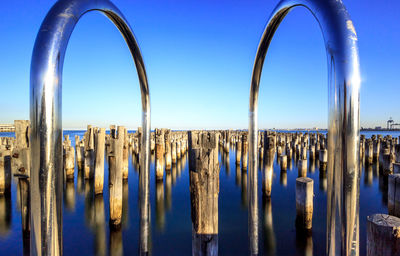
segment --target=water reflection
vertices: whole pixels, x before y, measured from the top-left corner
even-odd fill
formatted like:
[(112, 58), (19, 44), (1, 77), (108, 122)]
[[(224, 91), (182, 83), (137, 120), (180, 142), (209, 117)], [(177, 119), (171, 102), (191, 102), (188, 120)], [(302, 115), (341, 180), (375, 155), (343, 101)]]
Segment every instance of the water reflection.
[(167, 172), (166, 170), (165, 188), (165, 197), (166, 197), (165, 201), (166, 209), (169, 210), (171, 209), (172, 205), (172, 191), (171, 193), (172, 177), (171, 170), (168, 170)]
[(272, 209), (271, 198), (264, 195), (262, 198), (263, 202), (264, 222), (263, 221), (264, 227), (264, 250), (267, 255), (275, 255), (276, 253), (276, 241), (275, 234), (273, 226), (273, 222)]
[(75, 211), (75, 192), (74, 181), (72, 180), (67, 180), (65, 185), (64, 198), (64, 202), (65, 206), (68, 211), (73, 212)]
[(23, 249), (23, 255), (30, 255), (30, 195), (29, 180), (27, 176), (25, 177), (20, 177), (18, 180), (18, 189), (17, 193), (18, 193), (20, 198), (21, 220), (22, 233)]
[[(364, 179), (364, 184), (369, 187), (372, 185), (373, 179), (373, 168), (371, 164), (366, 164), (365, 168)], [(362, 170), (361, 167), (360, 170)]]
[(164, 185), (162, 181), (156, 181), (156, 220), (157, 228), (160, 230), (164, 230), (165, 222), (165, 218), (164, 199)]
[(123, 188), (122, 207), (122, 218), (121, 222), (123, 229), (125, 229), (129, 227), (129, 207), (130, 209), (129, 202), (129, 187), (128, 180), (124, 180), (123, 183)]
[(77, 179), (77, 190), (78, 194), (83, 195), (84, 193), (84, 173), (83, 168), (78, 168)]
[(99, 195), (95, 195), (94, 202), (94, 221), (95, 237), (94, 242), (95, 240), (95, 254), (100, 256), (108, 254), (107, 253), (107, 246), (106, 239), (107, 241), (106, 232), (105, 213), (103, 195), (101, 194), (97, 194)]
[(383, 175), (383, 173), (380, 173), (379, 180), (379, 189), (382, 193), (382, 202), (385, 207), (389, 206), (388, 205), (388, 175)]
[(242, 178), (240, 164), (241, 163), (237, 164), (236, 165), (236, 170), (235, 181), (237, 186), (240, 187), (241, 187)]
[(172, 183), (174, 186), (176, 182), (177, 168), (176, 164), (172, 164)]
[(123, 254), (123, 243), (121, 227), (117, 227), (110, 225), (110, 230), (109, 249), (110, 247), (109, 255), (114, 256), (122, 256)]
[(229, 152), (224, 152), (225, 157), (224, 158), (225, 170), (228, 177), (230, 173), (230, 161)]
[(281, 170), (280, 173), (280, 184), (284, 186), (285, 188), (287, 185), (287, 171), (285, 170)]
[(319, 173), (319, 187), (320, 191), (327, 191), (327, 174), (326, 170), (320, 170)]
[(298, 254), (299, 255), (312, 256), (313, 254), (313, 245), (312, 232), (308, 230), (305, 230), (300, 228), (296, 228), (296, 250)]
[(7, 237), (10, 231), (12, 215), (11, 200), (11, 193), (5, 193), (7, 194), (0, 195), (0, 237)]
[(242, 175), (241, 173), (242, 178), (241, 183), (241, 204), (243, 208), (247, 208), (248, 206), (247, 183), (247, 170), (242, 170)]
[(93, 179), (86, 179), (85, 182), (85, 188), (84, 192), (85, 196), (85, 217), (86, 223), (89, 227), (93, 227), (94, 221), (94, 184)]

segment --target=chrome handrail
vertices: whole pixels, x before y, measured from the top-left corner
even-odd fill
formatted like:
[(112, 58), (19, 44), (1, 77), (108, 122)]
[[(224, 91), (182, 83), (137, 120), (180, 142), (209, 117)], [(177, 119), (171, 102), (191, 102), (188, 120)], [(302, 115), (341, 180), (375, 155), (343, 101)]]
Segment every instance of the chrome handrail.
[(250, 250), (252, 254), (258, 254), (258, 212), (257, 189), (257, 146), (258, 126), (257, 121), (259, 84), (264, 61), (269, 45), (276, 30), (281, 22), (291, 9), (297, 6), (303, 6), (311, 12), (318, 22), (323, 34), (326, 49), (328, 64), (328, 182), (327, 209), (327, 255), (359, 255), (359, 185), (360, 173), (359, 164), (359, 92), (361, 83), (357, 42), (357, 35), (351, 19), (341, 0), (283, 0), (277, 6), (271, 15), (258, 47), (253, 70), (250, 93), (249, 122), (249, 178), (248, 182), (249, 208), (249, 226)]
[(90, 11), (99, 11), (106, 15), (116, 26), (123, 36), (130, 50), (136, 66), (141, 91), (142, 111), (142, 137), (140, 177), (141, 231), (140, 251), (144, 252), (148, 251), (148, 237), (150, 212), (149, 205), (149, 175), (150, 153), (150, 101), (148, 81), (141, 53), (132, 31), (128, 23), (116, 6), (107, 0), (60, 0), (54, 4), (44, 20), (38, 33), (32, 55), (30, 81), (30, 105), (31, 135), (31, 205), (31, 254), (36, 255), (62, 255), (62, 201), (63, 179), (62, 144), (62, 71), (65, 53), (71, 33), (81, 16)]

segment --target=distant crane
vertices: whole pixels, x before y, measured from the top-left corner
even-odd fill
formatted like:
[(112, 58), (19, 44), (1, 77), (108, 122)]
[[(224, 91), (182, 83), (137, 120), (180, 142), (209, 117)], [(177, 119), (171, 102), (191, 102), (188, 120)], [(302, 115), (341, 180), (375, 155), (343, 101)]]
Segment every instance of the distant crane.
[(391, 129), (391, 125), (395, 122), (394, 121), (391, 116), (387, 122), (387, 129)]
[(394, 120), (392, 118), (391, 116), (387, 122), (387, 127), (388, 131), (390, 128), (390, 130), (395, 128), (395, 126), (400, 126), (400, 123), (394, 123)]

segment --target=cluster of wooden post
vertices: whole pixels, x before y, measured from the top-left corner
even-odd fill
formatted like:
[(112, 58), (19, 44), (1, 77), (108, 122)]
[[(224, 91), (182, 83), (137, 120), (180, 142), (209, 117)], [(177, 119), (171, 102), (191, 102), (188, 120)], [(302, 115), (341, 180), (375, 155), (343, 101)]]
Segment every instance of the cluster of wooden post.
[[(5, 207), (1, 207), (6, 211), (0, 214), (2, 216), (0, 222), (0, 232), (7, 230), (9, 227), (9, 212), (11, 212), (11, 186), (12, 176), (17, 177), (17, 207), (21, 212), (21, 216), (23, 239), (23, 248), (24, 252), (29, 252), (30, 217), (29, 205), (30, 197), (30, 163), (30, 122), (27, 120), (14, 120), (14, 126), (15, 138), (9, 137), (0, 137), (0, 204), (6, 203)], [(3, 218), (3, 217), (5, 217), (5, 224)]]
[(281, 170), (281, 183), (285, 185), (286, 183), (286, 172), (288, 165), (292, 165), (292, 158), (294, 158), (298, 168), (298, 177), (306, 177), (308, 168), (313, 169), (315, 160), (319, 163), (320, 171), (320, 176), (326, 177), (325, 173), (327, 164), (326, 136), (324, 134), (316, 133), (280, 133), (269, 131), (262, 132), (259, 132), (259, 141), (258, 145), (260, 154), (259, 152), (260, 163), (263, 173), (263, 189), (264, 193), (267, 197), (271, 197), (271, 188), (273, 173), (273, 162), (276, 154), (278, 158), (278, 162)]
[(164, 170), (170, 172), (172, 168), (176, 166), (179, 160), (184, 157), (188, 149), (188, 137), (187, 132), (176, 131), (172, 131), (168, 129), (155, 129), (155, 132), (152, 132), (151, 137), (151, 145), (154, 145), (154, 148), (151, 148), (152, 152), (155, 152), (156, 172), (156, 180), (161, 181), (164, 179)]
[(371, 164), (375, 162), (381, 162), (383, 169), (383, 174), (388, 175), (394, 173), (400, 173), (400, 149), (399, 138), (388, 135), (384, 137), (381, 135), (372, 135), (370, 139), (366, 139), (364, 135), (360, 135), (360, 159), (365, 159), (363, 162), (367, 164)]

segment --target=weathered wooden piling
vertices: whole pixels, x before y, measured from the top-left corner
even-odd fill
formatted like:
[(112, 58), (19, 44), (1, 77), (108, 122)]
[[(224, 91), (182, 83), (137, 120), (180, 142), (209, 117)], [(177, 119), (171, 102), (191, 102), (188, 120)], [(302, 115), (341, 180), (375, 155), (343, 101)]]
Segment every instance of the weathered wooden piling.
[(95, 185), (94, 191), (95, 195), (104, 193), (103, 192), (104, 176), (104, 166), (105, 144), (105, 128), (99, 128), (101, 129), (96, 129), (94, 136), (95, 142), (95, 162), (94, 187)]
[(7, 150), (0, 150), (0, 195), (6, 194), (10, 193), (11, 189), (11, 158), (10, 154), (11, 152)]
[(309, 158), (310, 160), (314, 160), (315, 158), (315, 145), (310, 145), (309, 148)]
[(110, 213), (110, 225), (117, 227), (121, 225), (122, 211), (123, 190), (122, 185), (123, 179), (122, 175), (123, 155), (123, 149), (125, 129), (123, 126), (118, 126), (118, 133), (116, 139), (114, 136), (111, 140), (111, 153), (109, 159), (110, 172), (109, 177), (109, 189), (110, 193), (109, 197)]
[(373, 163), (374, 152), (373, 141), (371, 139), (367, 139), (369, 140), (366, 140), (365, 151), (365, 156), (367, 163)]
[(94, 176), (94, 162), (95, 158), (94, 149), (94, 130), (92, 126), (88, 124), (84, 137), (84, 143), (85, 151), (84, 155), (85, 159), (84, 170), (84, 175), (85, 179), (92, 179)]
[(75, 135), (75, 148), (76, 158), (76, 162), (78, 169), (79, 170), (83, 168), (84, 162), (84, 147), (82, 147), (81, 142), (79, 136), (80, 135)]
[(243, 134), (242, 137), (242, 170), (247, 170), (248, 156), (248, 139), (247, 134)]
[(379, 138), (375, 140), (373, 140), (373, 148), (374, 160), (379, 161), (380, 149), (380, 142), (381, 142)]
[(172, 143), (170, 144), (172, 145), (171, 148), (171, 154), (172, 164), (176, 164), (177, 160), (177, 143), (175, 139), (174, 139)]
[(162, 131), (163, 130), (156, 129), (156, 143), (155, 147), (156, 161), (156, 180), (160, 180), (161, 181), (163, 180), (164, 172), (164, 135)]
[(271, 152), (270, 152), (265, 155), (264, 163), (263, 182), (263, 187), (262, 185), (264, 195), (267, 197), (271, 197), (272, 187), (273, 167), (273, 163), (274, 157)]
[(389, 149), (382, 155), (383, 165), (383, 173), (386, 175), (393, 173), (393, 169), (394, 155), (391, 154)]
[(328, 158), (328, 153), (326, 149), (322, 149), (319, 151), (319, 155), (320, 169), (322, 170), (326, 170)]
[(65, 158), (64, 167), (67, 181), (68, 180), (74, 180), (75, 159), (75, 152), (74, 147), (73, 147), (69, 144), (70, 145), (65, 145), (64, 150)]
[(400, 218), (384, 214), (376, 214), (367, 217), (367, 256), (389, 256), (400, 255)]
[(11, 172), (17, 174), (21, 174), (25, 175), (30, 176), (30, 166), (31, 162), (30, 145), (30, 124), (29, 120), (14, 120), (15, 132), (16, 137), (11, 152), (12, 157), (11, 160)]
[(180, 159), (181, 157), (181, 142), (180, 137), (177, 141), (176, 146), (176, 153), (177, 159)]
[(242, 154), (242, 144), (240, 140), (240, 138), (236, 143), (236, 162), (235, 160), (236, 165), (240, 165)]
[(123, 162), (122, 167), (122, 171), (123, 179), (126, 180), (128, 179), (129, 173), (129, 151), (128, 136), (127, 129), (124, 129), (123, 150), (123, 156), (122, 160)]
[(395, 216), (400, 217), (400, 174), (392, 174), (388, 176), (388, 213), (391, 215)]
[(170, 136), (170, 132), (168, 131), (164, 134), (165, 144), (165, 169), (167, 170), (171, 170), (172, 164), (171, 144)]
[(218, 154), (217, 150), (218, 144), (217, 137), (214, 132), (189, 131), (189, 169), (191, 205), (192, 229), (192, 255), (218, 255), (218, 204), (219, 182), (219, 171)]
[(313, 185), (314, 183), (312, 179), (305, 177), (301, 177), (296, 179), (296, 227), (299, 228), (308, 230), (312, 228), (313, 204)]

